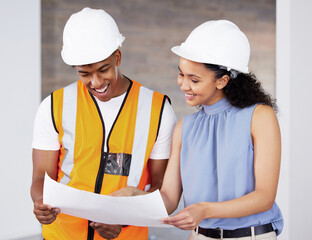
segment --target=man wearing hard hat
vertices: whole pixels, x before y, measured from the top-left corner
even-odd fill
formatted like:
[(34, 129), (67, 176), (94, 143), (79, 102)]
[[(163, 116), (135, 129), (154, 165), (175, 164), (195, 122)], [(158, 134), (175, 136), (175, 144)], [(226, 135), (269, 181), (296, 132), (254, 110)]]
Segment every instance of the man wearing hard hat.
[(113, 18), (103, 10), (97, 10), (86, 8), (81, 11), (72, 15), (64, 27), (62, 57), (66, 64), (76, 67), (80, 80), (54, 92), (41, 103), (36, 116), (34, 128), (33, 151), (33, 178), (31, 193), (34, 204), (34, 213), (39, 221), (43, 226), (43, 237), (47, 240), (70, 240), (116, 239), (148, 239), (148, 228), (101, 224), (59, 213), (59, 209), (52, 208), (42, 203), (43, 182), (45, 172), (60, 183), (82, 190), (107, 195), (126, 186), (134, 186), (146, 191), (154, 191), (160, 187), (169, 156), (172, 131), (176, 121), (173, 109), (164, 95), (146, 88), (139, 83), (122, 75), (118, 68), (121, 63), (121, 52), (119, 48), (124, 40)]

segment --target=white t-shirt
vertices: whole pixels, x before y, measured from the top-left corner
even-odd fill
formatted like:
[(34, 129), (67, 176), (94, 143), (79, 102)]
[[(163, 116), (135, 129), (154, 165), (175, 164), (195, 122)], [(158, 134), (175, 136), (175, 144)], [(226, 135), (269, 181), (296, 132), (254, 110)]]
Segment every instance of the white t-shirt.
[[(43, 150), (60, 150), (60, 144), (58, 134), (53, 125), (51, 113), (51, 96), (48, 96), (43, 100), (38, 108), (34, 124), (33, 140), (32, 147), (36, 149)], [(150, 156), (150, 159), (168, 159), (170, 154), (171, 140), (173, 129), (176, 123), (176, 117), (172, 108), (167, 99), (164, 106), (158, 136)], [(126, 93), (122, 95), (114, 98), (107, 102), (102, 102), (95, 97), (101, 113), (105, 112), (102, 116), (104, 123), (106, 133), (110, 132), (110, 130), (125, 97)], [(106, 142), (108, 134), (105, 134), (105, 142)], [(106, 151), (106, 144), (104, 144), (105, 148), (104, 151)]]

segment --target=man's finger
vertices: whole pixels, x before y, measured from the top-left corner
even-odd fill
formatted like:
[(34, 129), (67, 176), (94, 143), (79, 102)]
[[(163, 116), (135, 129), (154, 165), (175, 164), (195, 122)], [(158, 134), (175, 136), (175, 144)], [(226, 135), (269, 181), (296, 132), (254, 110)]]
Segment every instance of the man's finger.
[(36, 202), (35, 201), (34, 207), (35, 205), (35, 208), (42, 210), (50, 210), (53, 208), (49, 205), (40, 203)]
[(53, 222), (56, 218), (56, 216), (52, 215), (48, 215), (50, 216), (36, 216), (36, 217), (40, 223), (45, 224), (49, 224)]
[(60, 209), (58, 208), (52, 208), (52, 212), (56, 215), (60, 213)]

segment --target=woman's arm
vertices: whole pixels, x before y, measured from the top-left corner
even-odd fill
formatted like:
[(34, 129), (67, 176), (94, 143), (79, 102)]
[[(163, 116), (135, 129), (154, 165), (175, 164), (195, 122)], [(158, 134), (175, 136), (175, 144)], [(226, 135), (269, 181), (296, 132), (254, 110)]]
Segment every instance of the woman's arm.
[(262, 105), (258, 105), (255, 110), (252, 118), (251, 129), (251, 134), (254, 146), (254, 161), (255, 183), (255, 189), (254, 191), (239, 198), (228, 201), (220, 202), (204, 202), (191, 205), (183, 210), (175, 216), (165, 219), (163, 223), (171, 224), (183, 229), (194, 229), (203, 219), (210, 218), (235, 218), (242, 217), (266, 211), (272, 208), (275, 200), (279, 176), (281, 153), (281, 142), (279, 126), (275, 113), (271, 107)]
[[(181, 196), (182, 190), (181, 178), (180, 173), (180, 157), (181, 143), (182, 119), (176, 125), (173, 133), (170, 156), (162, 185), (160, 191), (168, 213), (171, 214), (177, 207)], [(134, 196), (148, 194), (148, 192), (143, 191), (134, 187), (125, 187), (111, 194), (111, 196)]]
[(170, 156), (167, 168), (165, 174), (163, 184), (160, 191), (167, 210), (168, 214), (170, 214), (177, 208), (182, 192), (182, 185), (180, 171), (180, 160), (181, 142), (182, 128), (183, 120), (180, 120), (176, 125), (173, 133)]

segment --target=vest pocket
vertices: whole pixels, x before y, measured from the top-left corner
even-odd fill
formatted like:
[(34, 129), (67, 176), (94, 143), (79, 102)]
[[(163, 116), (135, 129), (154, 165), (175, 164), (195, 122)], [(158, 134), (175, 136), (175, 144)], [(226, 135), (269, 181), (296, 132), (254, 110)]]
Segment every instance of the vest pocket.
[(129, 172), (131, 163), (131, 159), (132, 155), (131, 154), (121, 153), (107, 153), (107, 157), (106, 161), (105, 172), (107, 174), (125, 176), (129, 176)]

